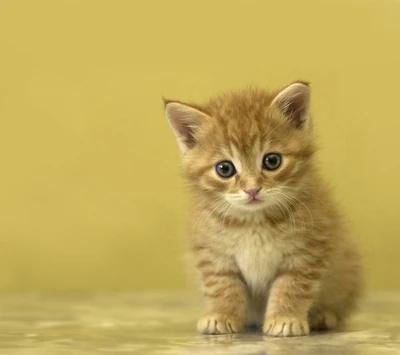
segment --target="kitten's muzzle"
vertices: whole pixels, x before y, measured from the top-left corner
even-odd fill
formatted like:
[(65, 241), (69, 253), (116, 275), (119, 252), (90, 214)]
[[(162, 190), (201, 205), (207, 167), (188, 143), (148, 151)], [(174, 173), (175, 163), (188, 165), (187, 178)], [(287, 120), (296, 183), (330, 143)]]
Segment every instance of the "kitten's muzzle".
[(253, 188), (245, 189), (244, 191), (249, 195), (254, 198), (256, 198), (256, 197), (261, 189), (261, 187), (257, 188)]
[(243, 190), (249, 195), (248, 205), (249, 204), (256, 204), (261, 202), (262, 201), (258, 198), (257, 197), (261, 189), (261, 187), (257, 188), (251, 188)]

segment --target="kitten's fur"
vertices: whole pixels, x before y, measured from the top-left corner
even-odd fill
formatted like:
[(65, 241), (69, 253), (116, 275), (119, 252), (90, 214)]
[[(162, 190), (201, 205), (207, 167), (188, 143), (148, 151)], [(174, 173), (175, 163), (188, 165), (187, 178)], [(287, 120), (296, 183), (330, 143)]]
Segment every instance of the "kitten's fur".
[[(199, 273), (208, 310), (198, 323), (198, 331), (207, 334), (234, 333), (243, 331), (246, 324), (263, 324), (263, 333), (275, 336), (295, 336), (308, 334), (310, 329), (331, 329), (341, 323), (353, 310), (360, 292), (360, 262), (355, 246), (349, 238), (342, 218), (316, 168), (314, 160), (315, 147), (309, 111), (310, 101), (310, 89), (308, 83), (296, 82), (273, 94), (260, 90), (250, 90), (222, 95), (201, 106), (184, 104), (177, 101), (165, 101), (166, 115), (177, 137), (182, 154), (183, 170), (193, 195), (194, 210), (190, 236), (190, 244), (194, 262)], [(263, 169), (263, 157), (270, 152), (282, 154), (282, 164), (275, 172)], [(218, 163), (228, 160), (234, 163), (238, 174), (230, 178), (220, 178), (215, 168)], [(250, 196), (243, 191), (250, 188), (262, 188), (257, 197), (263, 202), (249, 204)]]

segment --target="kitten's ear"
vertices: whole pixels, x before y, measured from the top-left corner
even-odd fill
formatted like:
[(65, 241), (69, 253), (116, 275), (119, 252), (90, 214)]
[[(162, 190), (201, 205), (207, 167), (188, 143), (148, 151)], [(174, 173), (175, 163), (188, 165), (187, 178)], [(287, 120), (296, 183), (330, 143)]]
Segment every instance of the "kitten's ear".
[(188, 105), (178, 102), (164, 99), (165, 108), (165, 112), (169, 122), (177, 138), (179, 147), (182, 153), (186, 152), (188, 149), (193, 148), (196, 143), (195, 138), (195, 134), (201, 123), (203, 121), (209, 117), (209, 116), (197, 109)]
[(300, 128), (307, 127), (309, 123), (310, 117), (310, 96), (311, 92), (310, 90), (309, 83), (303, 82), (295, 82), (284, 89), (276, 96), (271, 105), (272, 106), (274, 105), (278, 107), (287, 118), (294, 124), (296, 128)]

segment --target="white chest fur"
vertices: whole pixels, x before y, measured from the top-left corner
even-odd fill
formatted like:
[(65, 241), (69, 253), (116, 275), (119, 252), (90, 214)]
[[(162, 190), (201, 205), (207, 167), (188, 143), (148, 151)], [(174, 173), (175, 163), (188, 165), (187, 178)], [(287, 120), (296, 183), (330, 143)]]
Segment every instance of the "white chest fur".
[(279, 248), (279, 246), (272, 242), (268, 235), (268, 231), (264, 230), (253, 230), (250, 232), (241, 231), (241, 235), (238, 235), (235, 251), (235, 255), (236, 261), (251, 291), (254, 293), (266, 292), (271, 282), (275, 275), (282, 258), (282, 253)]

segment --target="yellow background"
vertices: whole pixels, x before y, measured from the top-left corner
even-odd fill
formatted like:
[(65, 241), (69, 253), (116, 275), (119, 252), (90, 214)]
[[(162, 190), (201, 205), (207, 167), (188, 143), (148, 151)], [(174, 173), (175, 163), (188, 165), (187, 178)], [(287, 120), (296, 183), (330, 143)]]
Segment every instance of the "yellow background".
[(174, 137), (163, 114), (161, 96), (199, 101), (224, 89), (240, 88), (250, 84), (276, 88), (300, 78), (311, 81), (313, 92), (313, 111), (321, 147), (321, 165), (353, 223), (353, 228), (365, 256), (368, 287), (372, 289), (400, 289), (400, 208), (400, 166), (398, 156), (400, 149), (400, 1), (319, 1), (188, 1), (2, 0), (0, 7), (0, 290), (56, 289), (148, 289), (181, 288), (187, 286), (183, 260), (186, 199), (179, 173), (179, 154)]

